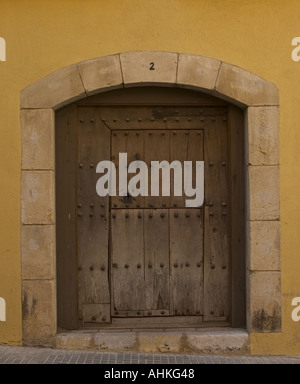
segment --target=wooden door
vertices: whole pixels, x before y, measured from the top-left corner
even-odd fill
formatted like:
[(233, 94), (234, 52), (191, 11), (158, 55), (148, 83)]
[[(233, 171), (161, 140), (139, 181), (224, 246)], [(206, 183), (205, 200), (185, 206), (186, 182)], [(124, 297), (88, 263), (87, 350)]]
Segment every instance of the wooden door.
[[(180, 105), (180, 98), (176, 98), (176, 105), (164, 105), (163, 100), (172, 99), (170, 91), (164, 90), (157, 96), (149, 92), (151, 103), (138, 105), (142, 98), (138, 91), (132, 105), (124, 102), (122, 93), (116, 99), (116, 105), (106, 105), (98, 95), (64, 109), (57, 114), (56, 156), (57, 220), (57, 253), (59, 326), (67, 328), (97, 324), (109, 325), (160, 324), (228, 325), (243, 326), (245, 300), (243, 270), (245, 265), (243, 252), (244, 240), (244, 194), (242, 132), (243, 117), (236, 109), (207, 96), (200, 96), (200, 107), (194, 100), (194, 95), (186, 97), (186, 105)], [(176, 196), (174, 185), (176, 169), (174, 160), (183, 165), (188, 161), (193, 163), (191, 188), (195, 187), (196, 174), (195, 162), (204, 162), (204, 201), (200, 206), (189, 207), (186, 201), (194, 198), (185, 194), (184, 166), (182, 166), (182, 196)], [(143, 182), (149, 193), (145, 196), (132, 196), (130, 190), (138, 173), (128, 173), (125, 187), (129, 189), (124, 196), (124, 186), (119, 183), (119, 153), (127, 155), (126, 171), (132, 161), (143, 162), (149, 172)], [(116, 168), (116, 196), (99, 197), (96, 192), (96, 184), (100, 176), (96, 172), (96, 165), (103, 160), (111, 160)], [(151, 163), (165, 161), (170, 165), (170, 196), (162, 196), (162, 183), (166, 175), (164, 167), (159, 171), (157, 180), (152, 178)], [(151, 192), (157, 190), (155, 182), (159, 184), (159, 194), (152, 197)], [(231, 114), (231, 127), (228, 120), (228, 110)], [(237, 203), (233, 210), (233, 200)]]
[[(115, 108), (102, 111), (102, 116), (112, 130), (111, 137), (112, 159), (118, 159), (119, 153), (127, 153), (128, 163), (137, 159), (142, 161), (148, 166), (148, 196), (135, 198), (128, 195), (126, 198), (115, 197), (111, 199), (111, 267), (112, 317), (167, 317), (196, 316), (199, 321), (227, 321), (229, 312), (229, 228), (228, 219), (230, 215), (227, 210), (229, 181), (226, 166), (228, 162), (226, 111), (207, 109), (204, 117), (196, 108), (185, 108), (181, 109), (163, 108), (157, 109), (142, 107), (128, 110)], [(205, 205), (193, 208), (187, 207), (186, 200), (192, 198), (185, 195), (184, 174), (184, 164), (187, 160), (193, 163), (192, 179), (195, 187), (196, 174), (195, 167), (197, 162), (205, 161)], [(170, 196), (162, 196), (162, 186), (165, 166), (176, 161), (182, 165), (182, 196), (175, 196), (174, 191), (175, 168), (170, 173)], [(158, 178), (153, 180), (152, 170), (154, 161), (162, 162), (167, 161), (160, 171)], [(155, 189), (154, 182), (159, 184), (159, 195), (150, 195)], [(140, 123), (138, 115), (144, 115), (145, 124)], [(133, 176), (128, 174), (128, 183)]]

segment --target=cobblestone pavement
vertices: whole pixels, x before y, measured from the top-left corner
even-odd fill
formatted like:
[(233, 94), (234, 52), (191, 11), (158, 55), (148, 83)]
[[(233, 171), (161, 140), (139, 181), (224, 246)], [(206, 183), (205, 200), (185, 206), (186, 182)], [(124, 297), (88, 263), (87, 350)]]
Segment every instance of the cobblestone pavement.
[(120, 353), (92, 351), (66, 350), (58, 350), (47, 348), (38, 348), (14, 346), (6, 346), (0, 346), (0, 364), (80, 364), (171, 364), (300, 364), (300, 357), (266, 356), (219, 356), (185, 355), (163, 354)]

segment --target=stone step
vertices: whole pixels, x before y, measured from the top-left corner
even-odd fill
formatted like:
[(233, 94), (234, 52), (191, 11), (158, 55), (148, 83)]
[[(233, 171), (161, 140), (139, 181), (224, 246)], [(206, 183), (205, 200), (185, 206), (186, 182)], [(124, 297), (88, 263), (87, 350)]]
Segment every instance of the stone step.
[(128, 352), (151, 353), (170, 353), (217, 354), (244, 355), (250, 353), (250, 348), (249, 335), (246, 330), (240, 329), (230, 329), (229, 328), (216, 330), (206, 329), (194, 331), (183, 330), (179, 331), (127, 331), (92, 331), (77, 331), (58, 333), (53, 342), (53, 348), (68, 350), (96, 350), (110, 352)]

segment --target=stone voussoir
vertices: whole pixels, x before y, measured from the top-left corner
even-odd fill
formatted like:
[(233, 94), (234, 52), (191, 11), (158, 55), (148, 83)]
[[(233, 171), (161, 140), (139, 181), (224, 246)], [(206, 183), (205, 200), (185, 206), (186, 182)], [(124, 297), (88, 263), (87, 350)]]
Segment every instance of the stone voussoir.
[(78, 68), (84, 87), (86, 91), (89, 96), (97, 93), (102, 92), (108, 89), (111, 90), (123, 87), (123, 82), (119, 55), (112, 55), (99, 58), (89, 60), (82, 62), (78, 64)]
[(21, 109), (56, 109), (72, 102), (86, 97), (86, 93), (82, 83), (77, 65), (73, 65), (54, 72), (26, 87), (21, 93)]
[(222, 62), (214, 93), (218, 96), (227, 100), (231, 101), (236, 104), (240, 104), (244, 106), (275, 105), (279, 105), (279, 95), (278, 88), (273, 84), (265, 80), (253, 73), (227, 63)]
[(134, 52), (120, 53), (121, 66), (123, 75), (124, 86), (137, 86), (154, 85), (175, 86), (176, 82), (177, 67), (178, 61), (178, 54), (176, 53), (155, 51), (138, 51)]
[(215, 86), (219, 70), (221, 65), (221, 61), (214, 59), (196, 55), (186, 54), (179, 54), (178, 68), (177, 79), (177, 84), (182, 87), (194, 89), (201, 89), (202, 91), (211, 93)]

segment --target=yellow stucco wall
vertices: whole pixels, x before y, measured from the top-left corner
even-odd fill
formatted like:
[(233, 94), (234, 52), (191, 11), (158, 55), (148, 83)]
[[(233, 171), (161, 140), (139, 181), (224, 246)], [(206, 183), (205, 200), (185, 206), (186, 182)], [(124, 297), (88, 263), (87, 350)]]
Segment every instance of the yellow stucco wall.
[(256, 74), (275, 84), (280, 90), (280, 143), (282, 246), (282, 302), (283, 325), (281, 334), (251, 335), (251, 353), (280, 354), (300, 354), (300, 322), (293, 322), (291, 316), (292, 309), (291, 302), (294, 297), (300, 296), (300, 219), (299, 191), (300, 187), (299, 167), (300, 119), (299, 109), (300, 101), (300, 62), (294, 62), (291, 58), (291, 40), (300, 34), (299, 24), (300, 0), (88, 0), (0, 0), (0, 36), (6, 39), (7, 50), (5, 62), (0, 62), (0, 184), (0, 297), (5, 298), (7, 305), (7, 322), (0, 322), (0, 343), (20, 344), (22, 339), (21, 310), (20, 214), (20, 174), (21, 146), (19, 101), (21, 89), (50, 73), (63, 67), (92, 58), (128, 51), (145, 50), (157, 50), (197, 54), (214, 58), (236, 65)]

